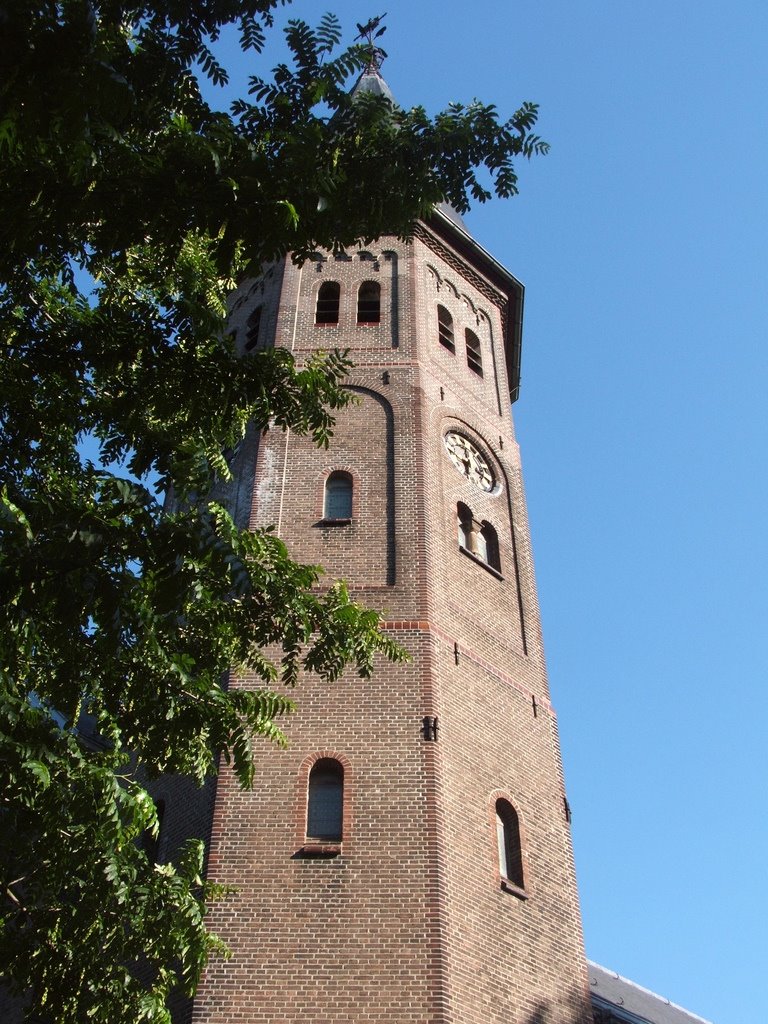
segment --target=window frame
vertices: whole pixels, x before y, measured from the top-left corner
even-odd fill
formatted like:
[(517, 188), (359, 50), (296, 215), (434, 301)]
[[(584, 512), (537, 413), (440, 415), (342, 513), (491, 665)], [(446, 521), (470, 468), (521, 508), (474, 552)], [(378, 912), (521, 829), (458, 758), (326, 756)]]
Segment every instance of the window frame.
[(438, 338), (439, 344), (448, 351), (455, 356), (455, 339), (454, 322), (453, 317), (449, 310), (443, 304), (437, 303)]
[[(352, 522), (355, 506), (355, 482), (353, 476), (348, 470), (332, 470), (325, 478), (323, 485), (322, 506), (322, 523), (329, 524), (344, 525)], [(345, 502), (344, 510), (348, 515), (331, 515), (330, 498), (335, 485), (344, 483), (344, 490), (349, 499)]]
[(490, 568), (495, 570), (497, 573), (501, 573), (501, 568), (499, 547), (498, 534), (494, 526), (486, 520), (482, 520), (480, 534), (482, 538), (485, 551), (483, 560)]
[(457, 539), (460, 552), (471, 559), (498, 579), (503, 580), (501, 568), (498, 533), (493, 525), (485, 519), (481, 523), (475, 519), (473, 511), (466, 503), (459, 501), (456, 506), (457, 530)]
[(484, 377), (482, 357), (481, 341), (477, 334), (469, 328), (465, 328), (465, 341), (467, 365), (472, 372), (481, 378)]
[[(341, 752), (331, 749), (321, 749), (309, 754), (303, 759), (296, 778), (295, 801), (295, 843), (293, 858), (310, 861), (336, 858), (352, 851), (354, 838), (352, 833), (353, 813), (353, 770), (349, 759)], [(322, 770), (321, 762), (331, 762), (341, 776), (342, 796), (341, 840), (329, 841), (313, 837), (310, 833), (309, 811), (310, 781), (313, 772)]]
[[(317, 758), (310, 770), (307, 782), (306, 815), (305, 837), (308, 844), (323, 844), (341, 845), (344, 837), (344, 766), (337, 759), (329, 757)], [(329, 813), (326, 805), (318, 807), (319, 803), (328, 799), (328, 794), (321, 796), (317, 786), (323, 784), (330, 790), (329, 779), (333, 789), (332, 797), (333, 805)], [(318, 821), (323, 822), (327, 819), (332, 819), (335, 828), (317, 829)]]
[[(356, 318), (357, 326), (379, 326), (381, 322), (381, 283), (374, 280), (365, 280), (358, 286), (356, 306)], [(362, 299), (363, 290), (367, 288), (375, 291), (375, 299)], [(361, 316), (362, 312), (376, 315)]]
[[(337, 281), (329, 280), (321, 283), (318, 289), (315, 302), (315, 326), (326, 327), (334, 327), (339, 325), (341, 305), (341, 284)], [(332, 290), (336, 293), (330, 298), (326, 294)]]
[(492, 802), (491, 807), (492, 819), (495, 825), (496, 864), (501, 888), (523, 898), (528, 898), (528, 887), (526, 875), (523, 833), (519, 813), (510, 799), (504, 794), (496, 794)]

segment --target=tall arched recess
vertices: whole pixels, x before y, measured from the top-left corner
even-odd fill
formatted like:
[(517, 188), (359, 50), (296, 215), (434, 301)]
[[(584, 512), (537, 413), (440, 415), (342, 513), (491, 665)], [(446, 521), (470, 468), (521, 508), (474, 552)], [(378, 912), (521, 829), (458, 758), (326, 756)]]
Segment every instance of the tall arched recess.
[[(392, 406), (384, 396), (373, 390), (361, 386), (351, 385), (347, 388), (361, 397), (362, 401), (357, 407), (361, 425), (366, 425), (362, 440), (366, 450), (367, 472), (385, 481), (383, 500), (380, 505), (377, 497), (375, 507), (368, 502), (368, 509), (361, 505), (361, 516), (371, 515), (370, 524), (375, 528), (377, 516), (383, 516), (384, 531), (370, 529), (369, 535), (380, 548), (384, 569), (383, 578), (377, 582), (392, 586), (396, 581), (396, 562), (394, 464), (395, 457), (394, 434), (394, 416)], [(383, 493), (378, 481), (372, 478), (361, 482), (361, 502), (365, 501), (364, 494), (374, 495)], [(374, 425), (378, 425), (378, 444), (373, 438)], [(350, 413), (345, 410), (344, 417), (338, 421), (340, 426)]]

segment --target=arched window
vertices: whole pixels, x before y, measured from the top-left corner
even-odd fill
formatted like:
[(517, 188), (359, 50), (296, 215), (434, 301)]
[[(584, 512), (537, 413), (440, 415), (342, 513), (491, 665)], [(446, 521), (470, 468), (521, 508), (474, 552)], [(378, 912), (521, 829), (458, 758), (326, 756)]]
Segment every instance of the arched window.
[(507, 800), (498, 799), (495, 806), (496, 814), (497, 843), (499, 870), (502, 880), (506, 880), (519, 889), (525, 889), (519, 821), (517, 813), (513, 807)]
[(501, 571), (499, 552), (498, 536), (494, 527), (486, 521), (480, 523), (475, 520), (471, 509), (460, 501), (457, 505), (457, 523), (459, 547), (465, 550), (498, 572)]
[(331, 281), (322, 283), (318, 292), (315, 324), (338, 324), (339, 320), (340, 292), (340, 283)]
[(307, 824), (306, 831), (307, 839), (325, 842), (341, 842), (343, 830), (343, 767), (338, 761), (328, 758), (323, 758), (315, 763), (309, 777), (307, 807)]
[(455, 346), (453, 326), (453, 318), (447, 309), (443, 305), (438, 305), (437, 309), (438, 313), (438, 330), (439, 342), (453, 354), (455, 351)]
[(492, 525), (486, 521), (483, 521), (480, 532), (480, 543), (483, 549), (482, 554), (478, 549), (478, 556), (482, 558), (491, 567), (500, 572), (500, 563), (498, 537), (496, 531)]
[(324, 500), (324, 520), (348, 520), (352, 518), (353, 483), (350, 474), (342, 471), (337, 471), (330, 474), (326, 480)]
[(475, 333), (468, 329), (465, 330), (466, 350), (467, 364), (472, 371), (481, 377), (483, 376), (482, 360), (480, 340)]
[(381, 289), (379, 283), (372, 281), (366, 281), (361, 284), (358, 291), (357, 308), (357, 324), (378, 324), (380, 320), (380, 295)]
[(256, 347), (259, 341), (259, 336), (263, 307), (259, 304), (251, 313), (248, 318), (246, 323), (245, 346), (245, 351), (250, 351)]
[(468, 550), (472, 550), (472, 512), (464, 503), (460, 502), (457, 505), (458, 542), (459, 546)]

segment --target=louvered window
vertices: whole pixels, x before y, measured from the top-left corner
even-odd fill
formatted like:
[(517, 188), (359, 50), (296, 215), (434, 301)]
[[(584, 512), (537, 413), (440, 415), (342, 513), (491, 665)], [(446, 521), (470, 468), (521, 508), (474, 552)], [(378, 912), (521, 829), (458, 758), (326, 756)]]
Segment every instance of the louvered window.
[(480, 341), (476, 334), (467, 328), (465, 334), (467, 364), (472, 371), (481, 377), (483, 376), (482, 358)]
[(453, 354), (455, 351), (455, 346), (453, 324), (452, 316), (444, 306), (438, 305), (437, 309), (438, 313), (438, 335), (440, 344), (446, 348)]

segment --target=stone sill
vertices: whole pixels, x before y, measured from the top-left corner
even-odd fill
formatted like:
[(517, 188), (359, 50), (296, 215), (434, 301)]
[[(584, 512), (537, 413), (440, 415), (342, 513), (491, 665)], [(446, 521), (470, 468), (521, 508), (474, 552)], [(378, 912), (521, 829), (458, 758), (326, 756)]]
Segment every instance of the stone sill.
[(341, 854), (342, 850), (341, 843), (319, 842), (310, 842), (304, 844), (299, 852), (302, 857), (313, 858), (326, 858), (335, 857)]
[(460, 544), (459, 549), (462, 553), (497, 579), (503, 581), (504, 579), (503, 575), (496, 569)]
[(522, 900), (527, 900), (529, 897), (525, 890), (516, 885), (507, 878), (502, 878), (501, 881), (500, 886), (502, 890), (513, 895)]
[(323, 518), (319, 523), (320, 526), (327, 527), (334, 527), (350, 525), (353, 519), (349, 518)]

